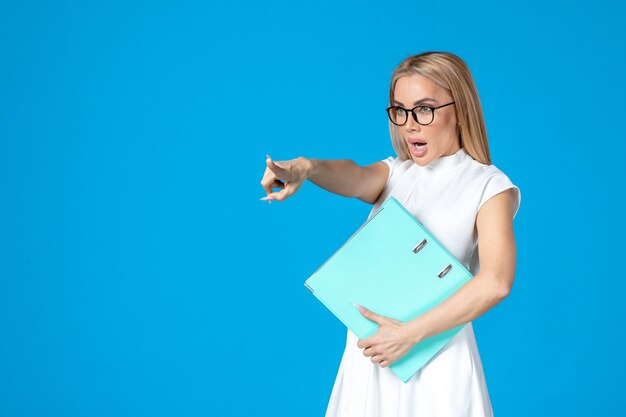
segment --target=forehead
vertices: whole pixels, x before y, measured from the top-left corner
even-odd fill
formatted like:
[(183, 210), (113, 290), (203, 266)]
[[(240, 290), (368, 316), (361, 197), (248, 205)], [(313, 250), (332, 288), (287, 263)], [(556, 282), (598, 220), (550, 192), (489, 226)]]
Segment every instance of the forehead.
[(414, 74), (402, 77), (397, 80), (394, 91), (394, 99), (397, 101), (407, 105), (411, 104), (419, 100), (430, 97), (438, 101), (442, 101), (450, 97), (448, 91), (422, 75)]

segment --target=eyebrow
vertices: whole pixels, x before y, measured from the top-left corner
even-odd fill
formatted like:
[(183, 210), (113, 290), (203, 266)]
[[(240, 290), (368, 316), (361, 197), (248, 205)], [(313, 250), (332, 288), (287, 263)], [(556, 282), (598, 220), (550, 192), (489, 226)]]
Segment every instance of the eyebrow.
[[(433, 99), (434, 98), (427, 97), (414, 102), (414, 105), (418, 105), (425, 102), (430, 101), (436, 103), (437, 103), (437, 100)], [(395, 100), (394, 99), (394, 104), (401, 106), (405, 106), (403, 104)]]

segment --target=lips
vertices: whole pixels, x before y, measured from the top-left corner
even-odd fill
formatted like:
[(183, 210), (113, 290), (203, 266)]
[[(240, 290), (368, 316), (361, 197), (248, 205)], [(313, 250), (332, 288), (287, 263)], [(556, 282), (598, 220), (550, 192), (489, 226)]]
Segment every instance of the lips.
[(416, 138), (412, 138), (408, 140), (409, 145), (408, 145), (410, 153), (415, 157), (423, 157), (427, 152), (428, 147), (427, 142), (421, 139)]
[(422, 145), (427, 144), (427, 141), (424, 140), (419, 138), (409, 138), (408, 141), (410, 145), (416, 145), (414, 144)]

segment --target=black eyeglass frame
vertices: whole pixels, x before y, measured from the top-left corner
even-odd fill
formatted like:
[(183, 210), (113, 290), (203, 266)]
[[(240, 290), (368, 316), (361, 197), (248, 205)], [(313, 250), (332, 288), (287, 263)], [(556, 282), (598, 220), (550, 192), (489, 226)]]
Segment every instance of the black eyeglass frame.
[[(408, 121), (408, 113), (410, 112), (412, 115), (414, 120), (420, 125), (425, 126), (430, 124), (434, 121), (435, 111), (434, 110), (454, 104), (456, 103), (454, 101), (449, 103), (435, 107), (422, 104), (414, 107), (411, 109), (406, 109), (400, 106), (391, 106), (386, 109), (388, 116), (390, 121), (397, 126), (405, 125)], [(431, 121), (427, 123), (420, 123), (418, 120), (416, 112), (415, 114), (415, 109), (425, 107), (432, 109), (431, 110)], [(404, 123), (399, 124), (394, 121), (391, 114), (391, 109), (400, 109), (404, 110), (406, 115), (406, 119)]]

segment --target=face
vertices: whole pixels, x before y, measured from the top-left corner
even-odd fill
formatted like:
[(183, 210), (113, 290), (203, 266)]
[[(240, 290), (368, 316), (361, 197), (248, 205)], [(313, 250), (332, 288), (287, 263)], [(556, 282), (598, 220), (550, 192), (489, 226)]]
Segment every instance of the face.
[[(459, 134), (457, 124), (455, 104), (434, 110), (434, 120), (429, 124), (425, 126), (418, 124), (409, 112), (406, 124), (397, 127), (398, 131), (408, 147), (410, 155), (414, 162), (421, 166), (425, 166), (440, 157), (452, 155), (460, 149)], [(422, 104), (435, 107), (454, 101), (449, 91), (420, 75), (414, 74), (399, 78), (396, 83), (394, 94), (395, 105), (409, 109)], [(422, 146), (416, 148), (415, 143), (426, 143)]]

